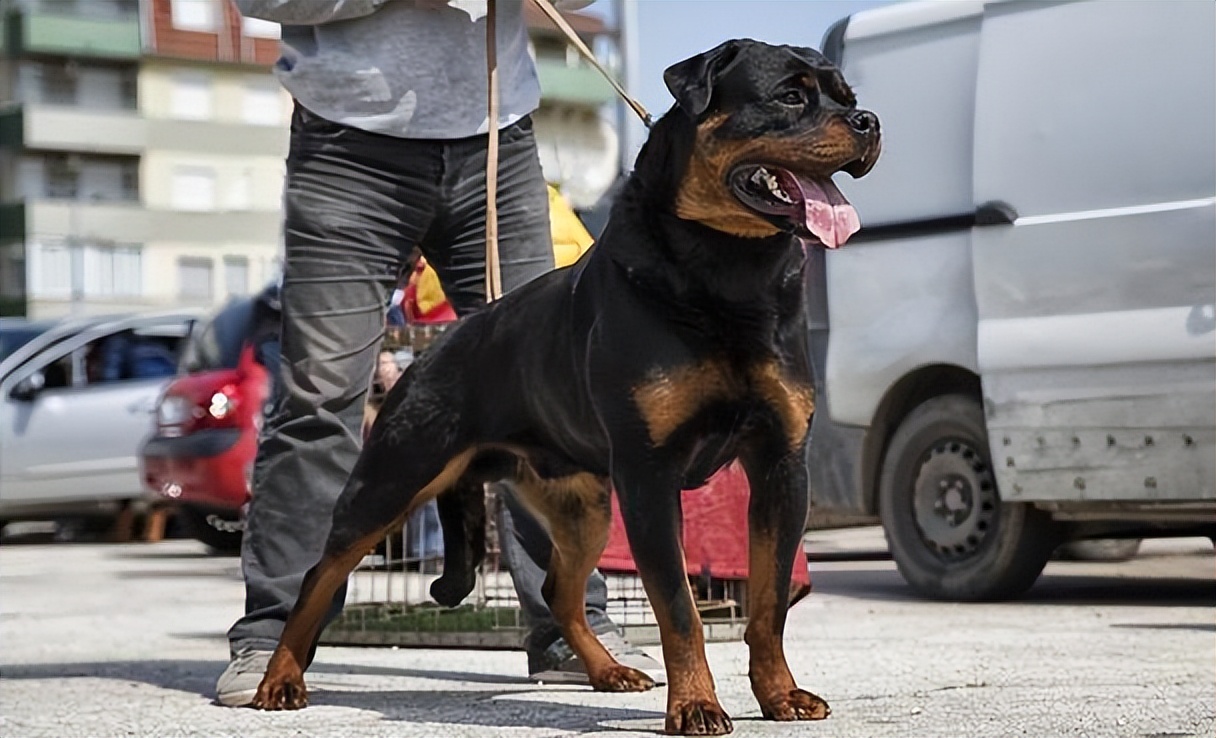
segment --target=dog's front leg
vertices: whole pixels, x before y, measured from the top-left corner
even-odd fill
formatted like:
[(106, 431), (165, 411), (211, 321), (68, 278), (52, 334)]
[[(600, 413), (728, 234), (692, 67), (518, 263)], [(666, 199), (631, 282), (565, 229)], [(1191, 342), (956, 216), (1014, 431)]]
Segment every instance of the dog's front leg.
[(682, 735), (722, 735), (733, 731), (732, 721), (716, 698), (713, 678), (705, 656), (703, 631), (684, 566), (685, 561), (680, 534), (680, 485), (673, 474), (659, 471), (646, 472), (643, 465), (621, 465), (629, 470), (613, 475), (631, 550), (659, 625), (669, 686), (665, 727), (666, 733)]
[(824, 699), (797, 687), (786, 660), (783, 647), (783, 634), (788, 606), (792, 566), (803, 535), (809, 507), (807, 470), (802, 445), (791, 448), (785, 438), (755, 442), (741, 457), (750, 484), (749, 523), (749, 619), (745, 639), (750, 649), (749, 674), (753, 691), (765, 718), (779, 721), (824, 719), (831, 713)]

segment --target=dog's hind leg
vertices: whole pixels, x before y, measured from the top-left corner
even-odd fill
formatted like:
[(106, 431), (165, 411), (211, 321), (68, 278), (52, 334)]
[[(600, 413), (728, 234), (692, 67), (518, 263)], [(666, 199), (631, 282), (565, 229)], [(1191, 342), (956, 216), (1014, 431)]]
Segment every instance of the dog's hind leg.
[(584, 664), (592, 687), (599, 691), (623, 692), (647, 690), (655, 686), (654, 681), (641, 671), (619, 664), (598, 640), (587, 621), (585, 599), (586, 581), (595, 568), (607, 542), (611, 518), (610, 496), (607, 479), (583, 472), (541, 479), (525, 462), (517, 479), (517, 488), (524, 502), (546, 522), (553, 547), (542, 593), (566, 641)]
[(647, 473), (646, 462), (634, 464), (622, 463), (614, 478), (632, 553), (659, 625), (668, 680), (668, 692), (665, 733), (682, 735), (722, 735), (733, 731), (732, 721), (717, 699), (713, 678), (706, 660), (702, 625), (684, 567), (685, 560), (680, 533), (681, 517), (679, 480), (671, 474), (656, 469)]
[(416, 425), (399, 434), (373, 434), (335, 507), (332, 527), (321, 560), (306, 574), (300, 592), (251, 706), (267, 710), (300, 709), (308, 703), (302, 671), (307, 668), (325, 614), (334, 596), (364, 555), (413, 509), (452, 487), (463, 473), (473, 455), (473, 449), (454, 454)]
[(824, 699), (797, 687), (784, 654), (783, 641), (793, 563), (804, 532), (809, 507), (807, 471), (801, 446), (791, 449), (783, 438), (748, 449), (741, 457), (750, 484), (749, 523), (749, 567), (748, 602), (749, 622), (744, 636), (750, 650), (749, 673), (753, 691), (765, 718), (779, 721), (824, 719), (831, 713)]

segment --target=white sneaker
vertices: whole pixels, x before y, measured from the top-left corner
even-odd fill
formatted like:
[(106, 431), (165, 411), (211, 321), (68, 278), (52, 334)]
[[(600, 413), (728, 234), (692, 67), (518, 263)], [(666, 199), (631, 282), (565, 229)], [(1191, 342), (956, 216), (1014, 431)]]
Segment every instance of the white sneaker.
[[(589, 685), (590, 681), (583, 662), (573, 652), (564, 639), (560, 638), (542, 654), (529, 658), (529, 680), (538, 683), (577, 685)], [(667, 683), (667, 676), (663, 665), (629, 642), (616, 629), (602, 634), (597, 634), (597, 638), (620, 664), (639, 670), (651, 678), (658, 687)]]
[(216, 700), (224, 706), (237, 707), (247, 706), (253, 701), (258, 687), (264, 675), (271, 657), (272, 651), (245, 649), (233, 656), (225, 670), (216, 681)]

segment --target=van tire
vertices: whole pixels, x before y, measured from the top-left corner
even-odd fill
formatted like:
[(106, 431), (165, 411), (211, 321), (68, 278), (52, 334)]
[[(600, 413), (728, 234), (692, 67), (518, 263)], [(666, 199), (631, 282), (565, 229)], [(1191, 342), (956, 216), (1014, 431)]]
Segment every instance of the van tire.
[(1000, 600), (1018, 596), (1033, 584), (1061, 539), (1049, 515), (1026, 504), (1001, 503), (991, 464), (983, 412), (978, 400), (964, 395), (942, 395), (921, 403), (901, 422), (884, 455), (879, 488), (879, 510), (888, 546), (902, 576), (918, 593), (936, 599), (956, 601)]

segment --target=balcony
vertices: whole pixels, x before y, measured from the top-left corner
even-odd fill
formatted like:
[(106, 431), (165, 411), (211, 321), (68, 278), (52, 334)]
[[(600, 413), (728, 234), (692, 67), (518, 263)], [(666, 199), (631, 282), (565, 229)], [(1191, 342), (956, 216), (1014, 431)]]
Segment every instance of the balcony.
[(35, 199), (24, 202), (25, 232), (28, 238), (73, 238), (106, 243), (147, 243), (151, 230), (149, 214), (138, 202), (94, 202), (67, 200)]
[(536, 63), (543, 101), (590, 106), (599, 106), (611, 101), (615, 93), (610, 84), (594, 69), (581, 63), (576, 66), (570, 66), (563, 60), (540, 58)]
[(135, 111), (89, 109), (36, 104), (0, 114), (0, 145), (18, 148), (110, 154), (141, 154), (147, 146), (147, 122)]
[(114, 58), (137, 59), (141, 53), (141, 39), (138, 12), (125, 12), (116, 8), (108, 12), (78, 13), (80, 7), (99, 9), (113, 7), (107, 3), (85, 4), (42, 2), (35, 3), (22, 14), (10, 16), (9, 23), (16, 25), (7, 34), (6, 45), (11, 54), (38, 53)]
[(221, 211), (193, 212), (166, 210), (147, 210), (147, 214), (151, 225), (151, 242), (163, 242), (222, 245), (235, 243), (274, 244), (279, 243), (282, 224), (282, 215), (278, 210), (262, 211)]
[(289, 145), (289, 132), (286, 126), (268, 126), (208, 121), (193, 121), (166, 119), (147, 119), (148, 148), (154, 151), (185, 151), (197, 153), (250, 156), (273, 156), (279, 158), (287, 157)]

